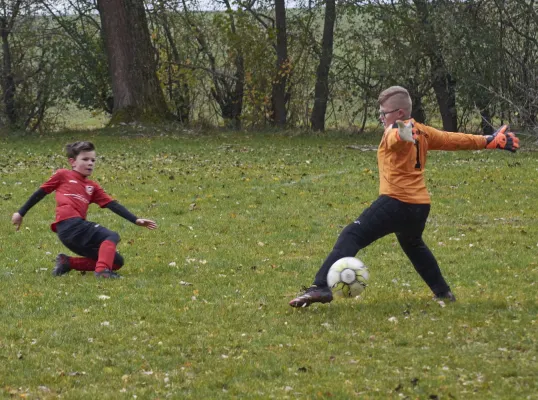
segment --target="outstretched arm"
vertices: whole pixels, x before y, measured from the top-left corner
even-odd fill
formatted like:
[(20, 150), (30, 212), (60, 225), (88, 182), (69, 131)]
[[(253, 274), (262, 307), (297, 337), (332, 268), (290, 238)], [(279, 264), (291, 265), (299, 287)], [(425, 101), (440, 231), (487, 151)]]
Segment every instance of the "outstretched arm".
[(118, 215), (137, 225), (146, 227), (151, 230), (156, 229), (158, 225), (154, 221), (146, 219), (141, 219), (137, 217), (133, 214), (126, 208), (122, 205), (116, 201), (113, 201), (108, 203), (105, 207), (109, 209)]
[(44, 198), (48, 193), (44, 189), (40, 188), (35, 192), (34, 192), (26, 202), (19, 210), (19, 211), (14, 213), (12, 217), (12, 224), (16, 225), (16, 230), (19, 230), (23, 220), (23, 218), (28, 211), (36, 204)]

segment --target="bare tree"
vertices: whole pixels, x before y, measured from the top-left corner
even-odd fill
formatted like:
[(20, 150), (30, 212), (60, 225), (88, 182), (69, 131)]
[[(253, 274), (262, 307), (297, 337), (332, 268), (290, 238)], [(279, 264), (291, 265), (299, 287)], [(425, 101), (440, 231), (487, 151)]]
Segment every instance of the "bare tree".
[[(253, 0), (248, 0), (244, 1), (239, 1), (239, 5), (245, 10), (249, 12), (260, 25), (266, 30), (269, 37), (276, 36), (276, 41), (267, 43), (274, 49), (276, 56), (276, 60), (274, 76), (272, 79), (271, 92), (271, 109), (268, 113), (269, 118), (274, 125), (282, 127), (287, 124), (288, 108), (288, 104), (290, 97), (290, 87), (289, 83), (293, 67), (288, 55), (288, 42), (287, 17), (285, 0), (276, 0), (268, 2), (274, 7), (274, 19), (272, 16), (272, 9), (268, 12), (264, 12), (263, 1)], [(261, 3), (262, 7), (255, 9), (256, 3)]]
[(16, 125), (18, 118), (15, 103), (15, 98), (16, 86), (13, 71), (10, 38), (15, 22), (18, 17), (21, 8), (22, 0), (17, 0), (8, 4), (4, 1), (1, 2), (2, 10), (0, 17), (0, 34), (2, 42), (3, 61), (2, 64), (2, 80), (3, 100), (6, 116), (11, 126)]
[(188, 38), (178, 37), (178, 32), (182, 29), (176, 29), (179, 18), (177, 9), (177, 5), (175, 1), (152, 0), (146, 0), (147, 4), (147, 13), (150, 24), (150, 28), (153, 33), (153, 43), (159, 56), (157, 61), (158, 67), (158, 73), (163, 86), (166, 99), (175, 114), (176, 119), (185, 124), (189, 123), (192, 109), (192, 99), (188, 73), (182, 66), (186, 64), (185, 53)]
[(510, 109), (514, 110), (515, 117), (523, 127), (535, 129), (538, 133), (538, 7), (535, 0), (516, 0), (509, 2), (494, 0), (500, 13), (502, 22), (501, 26), (505, 28), (502, 45), (504, 64), (502, 73), (507, 83), (502, 97), (504, 102), (509, 104)]
[[(211, 94), (219, 106), (222, 118), (225, 120), (227, 125), (235, 129), (240, 129), (241, 125), (241, 117), (243, 106), (243, 100), (245, 80), (245, 72), (243, 51), (240, 45), (236, 46), (230, 51), (234, 54), (233, 59), (233, 67), (234, 71), (230, 74), (219, 70), (217, 59), (210, 46), (203, 28), (199, 25), (194, 16), (188, 8), (185, 0), (182, 0), (183, 6), (184, 17), (191, 28), (194, 36), (198, 44), (199, 50), (207, 59), (210, 67), (206, 69), (212, 79), (213, 85), (211, 89)], [(234, 12), (228, 0), (222, 0), (226, 7), (229, 23), (229, 30), (235, 38), (238, 35), (235, 21)]]
[(112, 115), (113, 109), (113, 98), (109, 80), (107, 59), (102, 38), (102, 33), (96, 6), (93, 0), (71, 0), (59, 4), (54, 0), (39, 0), (52, 19), (62, 29), (65, 36), (63, 48), (68, 56), (61, 57), (66, 62), (63, 66), (64, 78), (57, 75), (57, 79), (64, 79), (67, 90), (66, 97), (72, 102), (83, 108), (102, 111)]
[(286, 107), (286, 84), (288, 76), (290, 72), (290, 63), (288, 58), (287, 41), (286, 16), (285, 0), (275, 0), (276, 43), (276, 52), (277, 56), (276, 69), (276, 75), (273, 82), (272, 89), (272, 97), (273, 119), (274, 123), (279, 126), (284, 126), (286, 123), (287, 112)]
[(456, 102), (456, 82), (447, 67), (440, 44), (436, 39), (437, 33), (431, 20), (430, 10), (431, 4), (426, 0), (413, 0), (416, 9), (417, 17), (420, 23), (421, 32), (421, 41), (424, 46), (424, 51), (430, 62), (432, 85), (435, 93), (442, 119), (443, 125), (443, 129), (449, 131), (457, 131), (458, 125)]
[(325, 128), (325, 118), (329, 93), (329, 73), (333, 55), (333, 48), (334, 28), (336, 17), (336, 7), (335, 0), (326, 0), (325, 7), (325, 13), (323, 35), (321, 51), (321, 55), (317, 69), (314, 99), (314, 104), (310, 119), (312, 129), (316, 131), (323, 131)]

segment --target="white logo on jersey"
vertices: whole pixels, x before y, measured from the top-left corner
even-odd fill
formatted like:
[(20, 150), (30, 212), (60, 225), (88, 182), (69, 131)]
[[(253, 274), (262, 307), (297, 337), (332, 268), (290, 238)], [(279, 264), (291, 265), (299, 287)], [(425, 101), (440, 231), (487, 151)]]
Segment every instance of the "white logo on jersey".
[(88, 204), (90, 203), (87, 199), (82, 196), (78, 194), (64, 194), (64, 196), (72, 197), (85, 203)]
[(70, 183), (79, 183), (75, 180), (69, 180)]
[(94, 188), (93, 186), (86, 186), (86, 192), (90, 195), (92, 195)]

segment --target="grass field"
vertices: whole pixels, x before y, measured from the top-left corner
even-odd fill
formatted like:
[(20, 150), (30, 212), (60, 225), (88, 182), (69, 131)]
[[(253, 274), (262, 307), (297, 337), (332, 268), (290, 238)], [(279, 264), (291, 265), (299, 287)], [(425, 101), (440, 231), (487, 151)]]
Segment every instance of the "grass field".
[[(529, 148), (514, 155), (503, 151), (430, 152), (426, 179), (434, 201), (425, 237), (459, 301), (444, 307), (431, 300), (431, 295), (399, 248), (394, 236), (383, 238), (357, 255), (370, 267), (370, 283), (362, 298), (293, 310), (287, 304), (303, 285), (308, 285), (342, 229), (377, 197), (378, 181), (375, 152), (379, 137), (337, 135), (317, 136), (217, 133), (206, 135), (184, 132), (178, 135), (126, 126), (112, 131), (58, 134), (52, 137), (0, 139), (0, 205), (4, 223), (0, 225), (0, 321), (0, 398), (63, 399), (267, 398), (454, 399), (538, 399), (537, 325), (538, 239), (538, 154)], [(160, 225), (156, 232), (137, 227), (106, 210), (91, 206), (88, 218), (119, 232), (123, 239), (118, 248), (126, 259), (122, 280), (104, 281), (73, 272), (62, 278), (50, 276), (56, 254), (65, 250), (48, 226), (54, 220), (54, 197), (48, 196), (28, 213), (19, 232), (10, 225), (11, 216), (56, 168), (67, 167), (62, 146), (79, 138), (95, 142), (99, 160), (93, 178), (139, 217), (155, 219)]]

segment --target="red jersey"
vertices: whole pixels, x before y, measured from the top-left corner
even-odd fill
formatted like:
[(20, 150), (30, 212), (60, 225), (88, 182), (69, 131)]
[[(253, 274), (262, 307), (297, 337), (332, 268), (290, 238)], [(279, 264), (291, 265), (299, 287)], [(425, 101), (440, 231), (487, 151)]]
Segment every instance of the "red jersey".
[(79, 218), (86, 219), (87, 211), (90, 204), (94, 203), (98, 205), (102, 208), (113, 200), (99, 185), (98, 183), (90, 180), (81, 174), (73, 170), (59, 169), (50, 177), (48, 181), (40, 186), (48, 195), (56, 190), (56, 215), (55, 222), (51, 225), (51, 229), (56, 233), (56, 224), (61, 221), (71, 218)]

